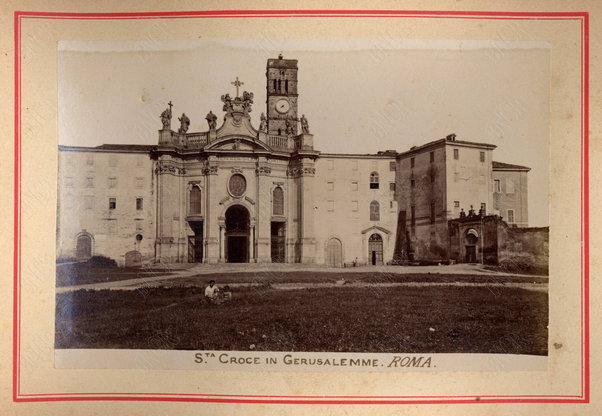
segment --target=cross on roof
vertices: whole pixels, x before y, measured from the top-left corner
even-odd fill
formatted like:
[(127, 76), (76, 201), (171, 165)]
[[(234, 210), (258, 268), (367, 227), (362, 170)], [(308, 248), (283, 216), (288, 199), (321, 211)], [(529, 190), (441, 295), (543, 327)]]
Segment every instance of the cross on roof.
[(242, 85), (244, 85), (244, 82), (239, 81), (238, 75), (235, 81), (230, 83), (236, 87), (236, 97), (239, 97), (239, 87)]
[(171, 113), (171, 109), (173, 105), (171, 101), (171, 99), (168, 104), (168, 106), (170, 107), (170, 111)]

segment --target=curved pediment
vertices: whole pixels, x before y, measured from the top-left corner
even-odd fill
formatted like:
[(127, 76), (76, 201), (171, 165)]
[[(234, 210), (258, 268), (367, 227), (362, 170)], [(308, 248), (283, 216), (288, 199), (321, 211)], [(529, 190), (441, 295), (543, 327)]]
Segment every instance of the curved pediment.
[(223, 124), (216, 132), (217, 139), (234, 135), (252, 138), (256, 138), (259, 132), (252, 127), (250, 115), (239, 112), (232, 112), (225, 115)]
[(205, 147), (204, 151), (215, 150), (244, 151), (270, 151), (270, 149), (264, 144), (255, 139), (242, 136), (232, 135), (234, 136), (225, 137), (218, 139)]

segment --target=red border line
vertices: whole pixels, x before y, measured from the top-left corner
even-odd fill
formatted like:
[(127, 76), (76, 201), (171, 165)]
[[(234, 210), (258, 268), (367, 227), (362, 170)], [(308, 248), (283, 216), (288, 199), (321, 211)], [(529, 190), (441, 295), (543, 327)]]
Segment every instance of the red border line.
[[(14, 158), (14, 180), (13, 327), (13, 401), (18, 402), (66, 401), (151, 401), (276, 404), (459, 404), (482, 403), (589, 403), (590, 399), (589, 266), (589, 14), (585, 12), (525, 12), (386, 10), (223, 10), (217, 11), (149, 12), (115, 13), (76, 13), (14, 11), (15, 83), (14, 112), (15, 143)], [(48, 19), (111, 19), (115, 20), (136, 19), (219, 18), (250, 18), (254, 17), (355, 17), (359, 18), (374, 17), (410, 17), (433, 18), (533, 20), (580, 20), (582, 33), (581, 55), (582, 59), (582, 71), (581, 88), (582, 92), (581, 195), (581, 245), (582, 357), (582, 396), (562, 395), (506, 395), (464, 396), (283, 396), (182, 394), (160, 393), (80, 393), (20, 394), (20, 353), (21, 277), (21, 138), (21, 18)]]
[(583, 110), (582, 122), (583, 128), (582, 135), (583, 139), (582, 150), (582, 234), (582, 259), (583, 275), (582, 280), (583, 298), (582, 302), (583, 312), (583, 350), (582, 354), (583, 366), (583, 373), (584, 399), (586, 403), (590, 403), (590, 335), (589, 331), (590, 325), (589, 318), (589, 279), (590, 275), (589, 262), (589, 17), (586, 13), (582, 22), (583, 32), (582, 48), (583, 66), (582, 106)]
[(14, 273), (13, 290), (13, 400), (17, 400), (19, 393), (19, 385), (20, 359), (19, 355), (20, 321), (20, 243), (21, 239), (20, 214), (20, 197), (21, 191), (20, 187), (21, 169), (20, 159), (21, 157), (21, 151), (20, 147), (21, 143), (20, 102), (21, 97), (20, 74), (21, 69), (20, 60), (20, 19), (15, 12), (14, 23), (14, 27), (15, 71), (14, 76), (15, 88), (14, 107), (14, 129), (15, 133), (14, 166), (14, 238), (13, 269)]

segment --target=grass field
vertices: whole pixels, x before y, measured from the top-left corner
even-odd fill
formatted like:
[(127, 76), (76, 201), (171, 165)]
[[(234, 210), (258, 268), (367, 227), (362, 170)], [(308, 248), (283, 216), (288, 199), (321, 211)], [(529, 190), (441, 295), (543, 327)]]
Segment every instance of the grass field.
[(161, 284), (174, 286), (189, 285), (206, 285), (212, 278), (219, 284), (244, 283), (266, 284), (271, 283), (332, 283), (342, 278), (348, 283), (393, 283), (426, 282), (448, 283), (452, 282), (471, 283), (548, 283), (548, 277), (536, 276), (496, 275), (428, 273), (396, 273), (367, 271), (363, 272), (338, 273), (314, 271), (289, 271), (285, 272), (246, 272), (230, 273), (226, 275), (222, 273), (208, 274), (179, 278)]
[(107, 267), (94, 267), (84, 263), (72, 263), (57, 265), (56, 282), (57, 287), (95, 283), (115, 281), (130, 279), (139, 279), (172, 274), (179, 269), (166, 268), (159, 265), (153, 268), (143, 268), (137, 267), (129, 268)]
[(513, 353), (547, 355), (548, 298), (546, 293), (516, 288), (458, 287), (378, 287), (352, 288), (343, 286), (322, 289), (276, 290), (266, 287), (237, 289), (232, 302), (219, 305), (204, 302), (202, 287), (145, 288), (132, 291), (76, 291), (57, 295), (56, 348), (105, 348), (292, 351), (446, 353)]

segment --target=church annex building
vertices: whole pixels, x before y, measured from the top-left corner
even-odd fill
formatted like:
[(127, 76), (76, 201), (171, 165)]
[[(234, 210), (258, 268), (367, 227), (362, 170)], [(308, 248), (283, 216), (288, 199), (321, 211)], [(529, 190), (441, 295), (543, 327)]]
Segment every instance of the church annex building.
[(316, 148), (320, 138), (311, 135), (309, 122), (298, 109), (297, 60), (280, 58), (267, 60), (267, 107), (258, 127), (251, 124), (253, 93), (239, 92), (240, 82), (235, 80), (236, 96), (222, 95), (223, 122), (218, 126), (218, 116), (209, 111), (206, 132), (187, 132), (190, 121), (184, 113), (178, 119), (180, 126), (174, 131), (171, 102), (162, 114), (157, 145), (106, 144), (96, 147), (59, 146), (59, 186), (57, 226), (57, 257), (84, 259), (100, 254), (128, 266), (157, 262), (317, 263), (332, 266), (395, 264), (410, 261), (445, 261), (497, 263), (504, 250), (504, 239), (514, 230), (527, 227), (528, 167), (493, 161), (495, 145), (455, 139), (455, 134), (401, 152), (390, 150), (369, 154), (322, 153)]

